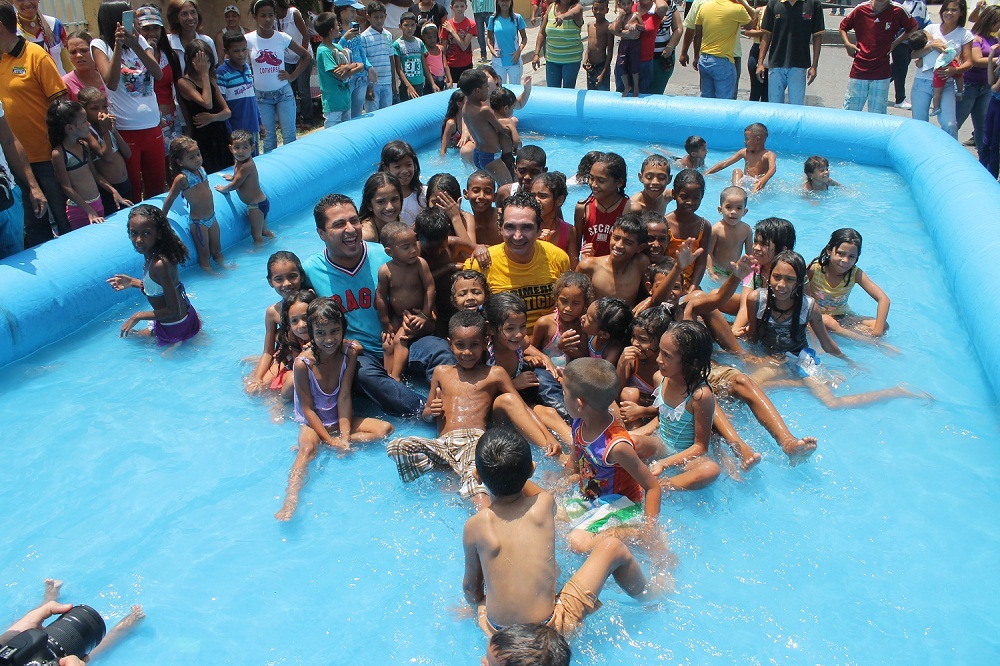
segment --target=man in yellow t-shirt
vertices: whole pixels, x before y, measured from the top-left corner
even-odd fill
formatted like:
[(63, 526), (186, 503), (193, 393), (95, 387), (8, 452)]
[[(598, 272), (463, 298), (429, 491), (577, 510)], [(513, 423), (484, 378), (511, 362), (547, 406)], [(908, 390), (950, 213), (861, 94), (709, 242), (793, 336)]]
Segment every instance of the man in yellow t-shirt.
[(735, 95), (735, 88), (737, 79), (733, 53), (737, 42), (740, 27), (750, 24), (753, 10), (744, 0), (706, 0), (697, 12), (694, 42), (694, 57), (693, 66), (700, 73), (701, 97), (707, 98), (732, 99)]
[(525, 300), (528, 312), (527, 323), (529, 337), (536, 320), (542, 315), (551, 313), (554, 308), (553, 284), (562, 273), (569, 270), (569, 257), (562, 249), (545, 241), (538, 240), (542, 222), (541, 208), (534, 196), (525, 192), (518, 192), (503, 201), (503, 218), (500, 229), (503, 243), (490, 247), (491, 266), (483, 270), (474, 259), (469, 259), (464, 266), (485, 273), (491, 293), (513, 292)]

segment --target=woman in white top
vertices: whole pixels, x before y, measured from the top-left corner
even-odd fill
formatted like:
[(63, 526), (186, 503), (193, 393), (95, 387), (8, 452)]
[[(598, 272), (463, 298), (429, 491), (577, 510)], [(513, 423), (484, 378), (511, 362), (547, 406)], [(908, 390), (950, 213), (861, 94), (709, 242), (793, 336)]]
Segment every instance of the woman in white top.
[(147, 42), (138, 34), (139, 24), (135, 21), (131, 35), (122, 28), (122, 14), (131, 8), (129, 3), (121, 0), (100, 4), (98, 12), (99, 39), (91, 41), (91, 51), (108, 92), (108, 100), (112, 113), (116, 116), (119, 133), (131, 149), (131, 155), (126, 161), (132, 192), (136, 200), (147, 199), (165, 191), (165, 156), (159, 110), (153, 84), (162, 77), (162, 71)]
[(202, 26), (202, 18), (196, 0), (169, 0), (165, 15), (170, 32), (168, 36), (169, 44), (176, 55), (182, 72), (186, 70), (185, 49), (192, 40), (199, 39), (206, 42), (210, 47), (216, 63), (220, 63), (214, 40), (209, 36), (199, 32)]
[[(293, 42), (301, 44), (305, 49), (309, 50), (309, 32), (301, 12), (295, 7), (289, 6), (285, 0), (276, 0), (275, 9), (278, 31), (289, 35)], [(310, 62), (302, 72), (292, 83), (293, 89), (296, 93), (298, 100), (297, 105), (298, 115), (305, 126), (311, 127), (313, 120), (313, 112), (311, 100), (311, 73), (312, 67)], [(290, 74), (295, 71), (299, 62), (299, 56), (292, 49), (287, 49), (285, 53), (285, 68)], [(349, 26), (342, 27), (345, 32)]]
[[(254, 87), (263, 125), (266, 131), (263, 143), (264, 153), (277, 147), (276, 123), (280, 123), (284, 145), (295, 140), (295, 98), (289, 81), (298, 77), (312, 63), (312, 54), (287, 34), (276, 30), (276, 0), (256, 0), (250, 7), (257, 25), (257, 30), (246, 35), (249, 52), (249, 61), (253, 71)], [(284, 66), (284, 56), (286, 49), (294, 51), (299, 57), (298, 65), (290, 74)]]
[[(973, 66), (971, 52), (974, 35), (964, 27), (967, 15), (967, 6), (965, 0), (945, 0), (940, 11), (941, 23), (928, 25), (925, 30), (929, 37), (927, 48), (913, 53), (913, 57), (922, 57), (922, 66), (918, 66), (911, 91), (912, 117), (919, 120), (928, 121), (930, 104), (933, 96), (933, 75), (937, 56), (951, 44), (957, 49), (957, 58), (960, 63), (959, 67), (948, 67), (941, 70), (942, 75), (953, 78), (959, 76)], [(943, 90), (938, 121), (941, 128), (957, 139), (958, 127), (956, 117), (956, 89), (954, 81), (948, 80)]]

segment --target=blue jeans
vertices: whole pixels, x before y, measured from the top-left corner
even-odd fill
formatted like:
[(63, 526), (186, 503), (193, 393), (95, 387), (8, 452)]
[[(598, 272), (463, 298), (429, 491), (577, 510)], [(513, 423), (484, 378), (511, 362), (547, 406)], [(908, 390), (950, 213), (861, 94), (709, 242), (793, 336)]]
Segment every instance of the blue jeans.
[(990, 87), (986, 85), (971, 84), (967, 82), (965, 86), (964, 97), (957, 105), (957, 123), (959, 130), (970, 115), (972, 120), (977, 151), (981, 150), (983, 130), (987, 111), (992, 97)]
[[(292, 84), (293, 88), (293, 92), (297, 97), (297, 111), (298, 115), (304, 123), (311, 125), (313, 121), (313, 113), (311, 83), (311, 75), (313, 66), (311, 61), (305, 70)], [(290, 74), (298, 67), (298, 62), (293, 64), (285, 62), (285, 70)]]
[(736, 83), (736, 76), (735, 63), (725, 58), (707, 54), (700, 54), (698, 62), (698, 69), (700, 74), (701, 98), (732, 99), (734, 95)]
[(787, 104), (805, 105), (806, 75), (807, 70), (803, 68), (771, 68), (768, 72), (768, 102), (781, 104), (785, 103), (785, 93), (787, 88)]
[(11, 183), (11, 195), (13, 199), (13, 203), (7, 210), (0, 212), (0, 260), (22, 251), (24, 247), (24, 229), (23, 206), (21, 190), (15, 183)]
[[(958, 127), (956, 119), (956, 88), (954, 82), (948, 80), (942, 91), (940, 114), (938, 116), (938, 122), (941, 128), (957, 140)], [(919, 77), (914, 79), (911, 91), (912, 117), (918, 120), (929, 121), (929, 109), (933, 94), (932, 79)]]
[(551, 373), (544, 369), (540, 368), (535, 368), (534, 372), (539, 382), (538, 391), (539, 399), (543, 405), (554, 408), (567, 423), (571, 423), (571, 419), (565, 407), (563, 390), (562, 386), (559, 382)]
[(283, 146), (295, 141), (296, 135), (296, 104), (291, 85), (287, 84), (276, 91), (256, 91), (256, 97), (262, 120), (266, 132), (263, 149), (264, 153), (274, 150), (277, 146), (277, 131), (276, 124), (280, 123), (282, 131)]
[(574, 89), (576, 85), (576, 81), (581, 65), (581, 61), (561, 64), (548, 61), (546, 63), (546, 86), (560, 88)]
[(363, 72), (361, 76), (355, 76), (350, 79), (349, 83), (352, 99), (351, 118), (356, 118), (362, 115), (366, 97), (368, 84), (367, 73)]
[(380, 83), (372, 87), (374, 99), (365, 101), (365, 111), (372, 112), (383, 108), (387, 108), (393, 104), (393, 93), (391, 79), (389, 83)]
[[(486, 42), (487, 38), (487, 24), (489, 17), (493, 14), (490, 12), (475, 12), (474, 17), (477, 29), (477, 37), (481, 55), (484, 60), (488, 57), (487, 46)], [(519, 81), (515, 82), (519, 84)]]
[[(420, 412), (425, 402), (424, 398), (405, 385), (392, 379), (386, 372), (381, 358), (365, 352), (358, 359), (358, 366), (355, 381), (355, 390), (374, 402), (387, 414), (397, 416), (411, 416)], [(411, 375), (422, 374), (429, 383), (433, 372), (438, 365), (453, 365), (457, 362), (444, 339), (432, 336), (427, 336), (416, 341), (411, 345), (407, 370)]]
[(26, 248), (33, 247), (52, 239), (53, 234), (49, 216), (55, 220), (57, 232), (61, 235), (68, 234), (71, 230), (66, 214), (66, 207), (67, 197), (55, 175), (54, 168), (51, 161), (30, 163), (33, 175), (48, 203), (46, 210), (42, 217), (36, 219), (27, 197), (27, 192), (22, 192), (23, 212), (25, 235), (24, 243)]

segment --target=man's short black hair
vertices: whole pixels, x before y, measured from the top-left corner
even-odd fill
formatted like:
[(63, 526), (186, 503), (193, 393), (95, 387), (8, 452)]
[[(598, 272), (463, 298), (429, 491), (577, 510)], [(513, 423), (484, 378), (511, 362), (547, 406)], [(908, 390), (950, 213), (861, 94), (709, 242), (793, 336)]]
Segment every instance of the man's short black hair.
[(314, 208), (314, 219), (316, 223), (317, 229), (325, 230), (326, 226), (326, 213), (328, 209), (335, 206), (349, 204), (356, 209), (354, 201), (348, 196), (341, 194), (334, 193), (323, 196)]
[[(475, 458), (476, 466), (480, 479), (494, 497), (501, 497), (514, 495), (522, 491), (526, 482), (532, 475), (534, 470), (529, 442), (521, 435), (508, 427), (495, 427), (486, 431), (480, 438), (477, 444)], [(473, 312), (466, 312), (471, 315), (476, 316)]]
[(528, 192), (520, 190), (504, 199), (502, 209), (503, 207), (504, 215), (509, 208), (527, 208), (535, 211), (535, 219), (537, 227), (541, 230), (542, 222), (542, 212), (540, 204), (534, 195)]

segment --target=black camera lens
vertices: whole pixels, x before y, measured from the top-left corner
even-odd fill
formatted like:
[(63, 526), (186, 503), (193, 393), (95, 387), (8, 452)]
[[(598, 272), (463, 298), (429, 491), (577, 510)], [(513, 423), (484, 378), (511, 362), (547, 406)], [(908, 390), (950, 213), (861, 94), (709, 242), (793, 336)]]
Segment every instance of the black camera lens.
[(97, 646), (106, 635), (106, 625), (100, 614), (92, 608), (86, 605), (75, 606), (43, 629), (49, 636), (48, 645), (49, 649), (60, 658), (72, 655), (82, 658)]

